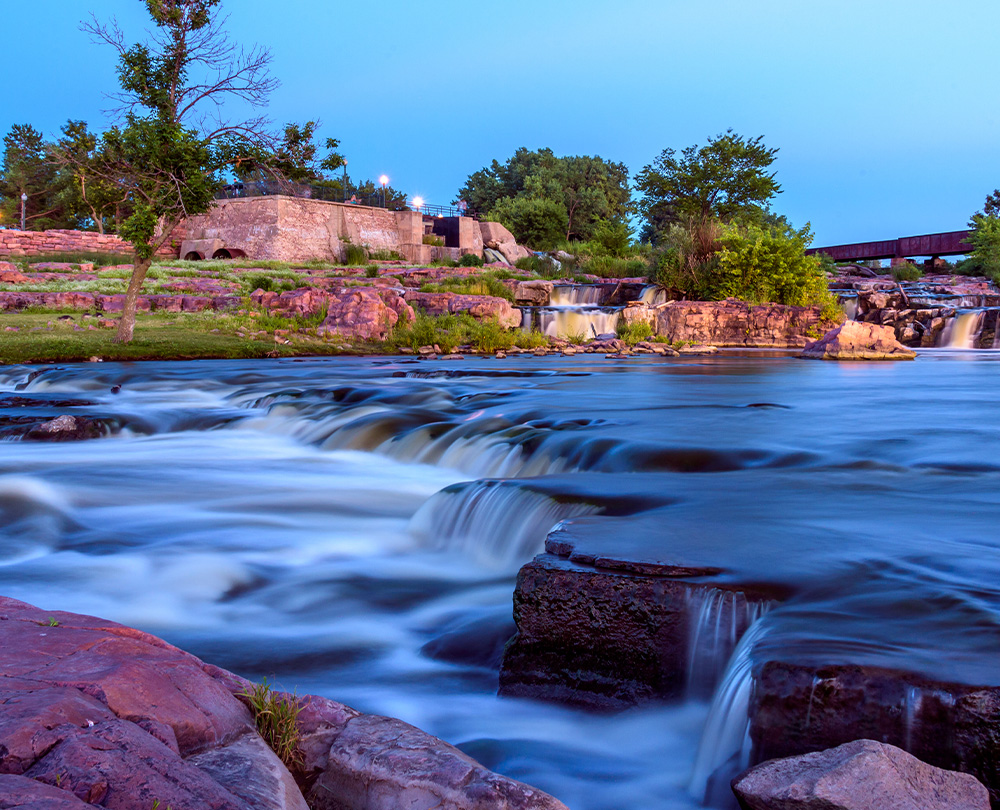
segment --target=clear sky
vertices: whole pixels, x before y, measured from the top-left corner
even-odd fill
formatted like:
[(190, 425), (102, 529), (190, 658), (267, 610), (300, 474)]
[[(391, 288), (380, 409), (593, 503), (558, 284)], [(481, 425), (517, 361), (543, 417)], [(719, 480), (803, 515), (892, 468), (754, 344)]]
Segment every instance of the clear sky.
[[(434, 203), (448, 204), (468, 174), (520, 147), (550, 147), (558, 154), (594, 154), (629, 165), (633, 175), (667, 147), (682, 148), (730, 128), (780, 149), (775, 167), (784, 190), (773, 207), (799, 225), (811, 221), (819, 245), (960, 229), (1000, 181), (1000, 82), (994, 80), (1000, 30), (1000, 2), (989, 0), (560, 0), (335, 2), (324, 0), (224, 0), (234, 37), (271, 48), (274, 73), (282, 84), (268, 110), (276, 124), (319, 118), (321, 138), (338, 137), (355, 180), (388, 174), (393, 185)], [(0, 91), (0, 133), (15, 123), (31, 123), (51, 137), (68, 117), (86, 119), (97, 131), (105, 126), (103, 93), (115, 89), (114, 54), (78, 31), (78, 22), (92, 10), (102, 19), (115, 15), (132, 39), (140, 38), (147, 23), (142, 0), (0, 0), (4, 71)]]

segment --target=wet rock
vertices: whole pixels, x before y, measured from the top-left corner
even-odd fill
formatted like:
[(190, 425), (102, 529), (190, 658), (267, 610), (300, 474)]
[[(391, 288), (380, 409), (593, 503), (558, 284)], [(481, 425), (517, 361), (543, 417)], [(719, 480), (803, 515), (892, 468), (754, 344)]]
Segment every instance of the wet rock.
[(1000, 764), (995, 755), (1000, 746), (1000, 688), (934, 681), (916, 674), (878, 667), (849, 664), (818, 666), (770, 660), (754, 668), (755, 684), (749, 708), (752, 762), (804, 754), (838, 746), (859, 738), (873, 739), (903, 748), (919, 759), (938, 768), (972, 774), (988, 788), (994, 807), (1000, 806)]
[(807, 345), (800, 356), (807, 359), (834, 360), (906, 360), (915, 358), (915, 353), (897, 341), (894, 330), (889, 327), (849, 320), (827, 333), (819, 340)]
[(988, 810), (990, 803), (987, 789), (971, 775), (934, 768), (898, 748), (871, 740), (856, 740), (833, 749), (764, 763), (753, 768), (734, 780), (733, 788), (744, 810)]
[[(500, 694), (561, 702), (599, 710), (621, 709), (653, 699), (678, 697), (686, 687), (691, 638), (692, 598), (705, 587), (685, 581), (688, 576), (713, 574), (713, 569), (693, 569), (667, 563), (649, 565), (576, 553), (571, 545), (562, 545), (561, 532), (552, 532), (546, 545), (549, 553), (538, 556), (519, 571), (514, 598), (514, 617), (518, 631), (505, 650), (500, 675)], [(741, 635), (748, 623), (747, 618), (730, 618)]]
[(98, 438), (104, 434), (102, 426), (96, 421), (83, 417), (71, 415), (62, 415), (51, 420), (43, 422), (34, 427), (25, 434), (25, 438), (30, 440), (55, 442), (80, 440)]

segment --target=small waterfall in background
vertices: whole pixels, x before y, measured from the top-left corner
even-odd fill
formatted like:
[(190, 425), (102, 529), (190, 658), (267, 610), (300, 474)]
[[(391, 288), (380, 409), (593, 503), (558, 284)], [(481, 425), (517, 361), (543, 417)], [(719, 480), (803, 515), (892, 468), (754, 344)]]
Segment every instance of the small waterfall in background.
[(647, 285), (642, 291), (638, 300), (643, 303), (649, 306), (658, 306), (668, 302), (668, 294), (666, 289), (658, 285)]
[(970, 349), (975, 347), (977, 339), (981, 331), (985, 312), (984, 308), (957, 312), (947, 323), (939, 341), (939, 346), (943, 348), (964, 349)]
[(709, 588), (694, 593), (690, 598), (688, 611), (691, 616), (687, 686), (687, 697), (694, 699), (709, 699), (722, 677), (738, 643), (746, 631), (772, 607), (773, 602), (749, 599), (743, 592)]
[(749, 726), (749, 704), (753, 686), (752, 667), (752, 654), (754, 646), (765, 634), (764, 620), (758, 619), (744, 634), (737, 645), (715, 694), (702, 734), (689, 785), (689, 794), (703, 803), (726, 802), (723, 806), (732, 806), (733, 798), (729, 785), (730, 779), (749, 766), (750, 749)]
[(522, 330), (529, 331), (536, 329), (549, 337), (576, 338), (592, 339), (598, 335), (616, 332), (622, 306), (600, 306), (601, 299), (605, 294), (605, 285), (575, 285), (558, 285), (553, 288), (550, 298), (550, 305), (545, 307), (523, 307)]
[(858, 300), (857, 296), (845, 297), (840, 298), (839, 303), (848, 321), (849, 320), (857, 320), (858, 310)]
[(603, 293), (602, 287), (598, 285), (555, 285), (550, 296), (550, 307), (559, 307), (576, 308), (583, 307), (595, 307), (600, 305), (600, 300)]

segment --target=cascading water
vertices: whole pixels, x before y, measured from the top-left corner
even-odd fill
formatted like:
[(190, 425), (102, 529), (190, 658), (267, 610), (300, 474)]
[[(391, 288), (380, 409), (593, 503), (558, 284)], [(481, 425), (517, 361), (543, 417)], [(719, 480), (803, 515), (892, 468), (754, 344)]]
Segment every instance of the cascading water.
[[(996, 484), (1000, 431), (989, 396), (997, 353), (970, 364), (940, 351), (915, 363), (849, 368), (758, 356), (605, 364), (585, 358), (468, 358), (462, 362), (354, 358), (0, 367), (0, 426), (67, 413), (99, 416), (120, 427), (108, 438), (56, 444), (8, 440), (0, 457), (0, 593), (44, 606), (98, 615), (137, 626), (246, 677), (276, 676), (285, 688), (326, 695), (367, 711), (399, 717), (453, 743), (490, 767), (549, 791), (575, 810), (696, 810), (711, 785), (724, 798), (728, 779), (745, 763), (753, 653), (763, 664), (792, 651), (916, 672), (923, 691), (897, 704), (915, 741), (925, 740), (933, 706), (927, 670), (946, 669), (941, 678), (977, 685), (994, 682), (1000, 603)], [(497, 697), (496, 651), (510, 635), (515, 568), (540, 550), (546, 532), (559, 523), (578, 540), (591, 532), (607, 555), (710, 567), (689, 604), (688, 697), (602, 717), (565, 706)], [(819, 614), (813, 589), (846, 561), (862, 572), (836, 579)], [(581, 545), (572, 560), (552, 557), (554, 565), (590, 565), (601, 570), (600, 556)], [(779, 610), (753, 595), (772, 586), (792, 595)], [(786, 642), (779, 632), (795, 605), (805, 611)], [(905, 409), (898, 408), (899, 390), (922, 391)], [(871, 595), (885, 596), (873, 622)], [(914, 562), (885, 571), (887, 559)], [(828, 625), (857, 617), (834, 634)], [(843, 403), (831, 420), (829, 402)]]
[(615, 333), (622, 307), (599, 306), (606, 293), (602, 285), (554, 285), (550, 298), (550, 307), (523, 307), (522, 330), (529, 331), (536, 329), (551, 337), (580, 337), (591, 339), (600, 334)]
[(981, 330), (985, 311), (981, 309), (976, 309), (956, 312), (955, 316), (948, 321), (938, 344), (943, 348), (962, 349), (970, 349), (975, 347)]
[(561, 521), (571, 517), (599, 513), (599, 506), (580, 502), (555, 500), (547, 495), (501, 481), (477, 481), (453, 486), (439, 492), (422, 506), (410, 521), (409, 531), (424, 546), (446, 551), (457, 551), (484, 565), (515, 569), (526, 560), (543, 550), (545, 537)]
[(713, 699), (700, 741), (689, 784), (689, 792), (698, 802), (730, 808), (736, 804), (731, 793), (728, 789), (729, 780), (748, 766), (750, 755), (749, 720), (748, 710), (753, 683), (752, 672), (752, 654), (754, 646), (766, 633), (764, 619), (758, 619), (744, 634), (735, 648)]
[(689, 599), (688, 613), (691, 618), (687, 683), (687, 696), (694, 699), (709, 699), (714, 692), (740, 639), (747, 630), (771, 608), (773, 602), (750, 599), (743, 592), (709, 588), (694, 592)]

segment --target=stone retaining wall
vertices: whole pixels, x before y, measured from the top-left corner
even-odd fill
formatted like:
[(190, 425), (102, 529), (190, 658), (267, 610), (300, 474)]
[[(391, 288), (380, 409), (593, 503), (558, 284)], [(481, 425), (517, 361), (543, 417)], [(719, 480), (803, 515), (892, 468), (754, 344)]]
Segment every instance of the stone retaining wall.
[[(55, 229), (46, 231), (25, 231), (6, 229), (0, 231), (0, 256), (41, 256), (54, 253), (118, 253), (129, 256), (132, 252), (131, 244), (114, 235), (83, 231)], [(177, 249), (172, 240), (159, 251), (158, 255), (169, 257), (177, 257)]]

